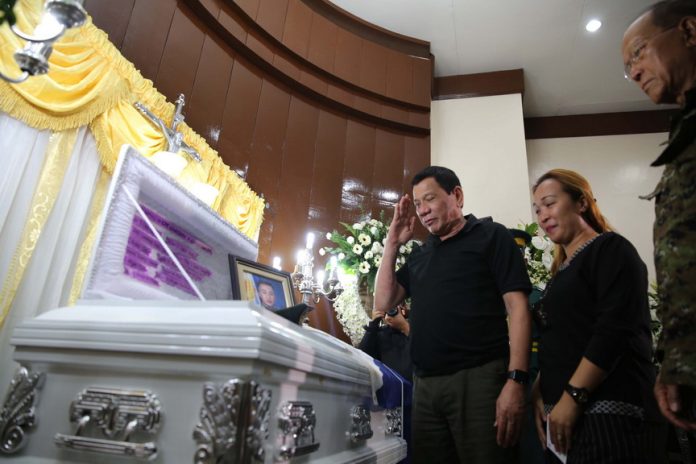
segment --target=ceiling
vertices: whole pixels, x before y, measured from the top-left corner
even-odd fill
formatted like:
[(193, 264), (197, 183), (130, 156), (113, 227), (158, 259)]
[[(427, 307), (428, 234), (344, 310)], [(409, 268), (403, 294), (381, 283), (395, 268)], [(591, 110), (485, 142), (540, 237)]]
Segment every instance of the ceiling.
[[(624, 79), (620, 47), (624, 30), (641, 11), (656, 0), (331, 0), (335, 5), (367, 21), (394, 32), (428, 41), (435, 59), (435, 77), (496, 71), (520, 68), (524, 69), (525, 89), (523, 104), (525, 117), (647, 110), (656, 109), (636, 85)], [(604, 23), (597, 33), (588, 33), (584, 25), (594, 17)]]

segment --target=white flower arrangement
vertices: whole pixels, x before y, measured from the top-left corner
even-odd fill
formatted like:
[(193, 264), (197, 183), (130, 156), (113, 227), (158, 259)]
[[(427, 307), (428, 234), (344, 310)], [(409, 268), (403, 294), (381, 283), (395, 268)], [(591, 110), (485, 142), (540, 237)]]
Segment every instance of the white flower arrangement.
[(542, 236), (538, 235), (539, 227), (535, 222), (531, 224), (522, 224), (517, 227), (523, 230), (532, 236), (531, 243), (525, 250), (525, 259), (530, 280), (532, 285), (542, 290), (544, 290), (551, 277), (550, 269), (553, 262), (554, 243), (546, 236)]
[[(383, 215), (382, 220), (370, 219), (350, 225), (345, 223), (340, 223), (346, 231), (344, 235), (336, 231), (326, 234), (326, 238), (336, 245), (332, 247), (324, 247), (320, 249), (321, 253), (337, 256), (340, 268), (339, 277), (344, 288), (343, 293), (337, 297), (334, 306), (339, 322), (343, 325), (344, 331), (356, 345), (364, 335), (364, 327), (369, 321), (369, 315), (373, 308), (364, 308), (359, 295), (361, 289), (373, 293), (376, 274), (382, 260), (388, 227), (383, 221)], [(396, 263), (396, 269), (402, 266), (418, 241), (412, 240), (399, 248)]]
[(354, 346), (357, 346), (364, 335), (365, 327), (370, 320), (363, 308), (358, 288), (357, 279), (350, 279), (344, 283), (344, 290), (336, 299), (333, 305), (338, 320)]
[[(377, 269), (381, 263), (388, 227), (382, 220), (370, 219), (352, 225), (341, 223), (347, 233), (343, 234), (335, 231), (325, 234), (327, 238), (337, 246), (331, 247), (323, 247), (318, 251), (323, 255), (328, 254), (337, 256), (339, 263), (345, 273), (358, 276), (358, 284), (367, 282), (370, 292), (373, 291)], [(397, 269), (406, 262), (406, 258), (411, 252), (417, 241), (412, 240), (399, 247), (397, 258)]]

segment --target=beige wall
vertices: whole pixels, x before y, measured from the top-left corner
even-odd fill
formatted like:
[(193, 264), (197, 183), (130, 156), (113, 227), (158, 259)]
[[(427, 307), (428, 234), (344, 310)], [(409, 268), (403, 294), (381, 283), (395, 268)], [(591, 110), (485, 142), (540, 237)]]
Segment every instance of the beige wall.
[(494, 220), (512, 228), (521, 222), (531, 222), (527, 160), (525, 144), (521, 95), (515, 94), (498, 96), (433, 101), (431, 107), (431, 160), (433, 165), (442, 165), (453, 169), (461, 180), (465, 196), (464, 207), (465, 213), (473, 212), (478, 217), (493, 216)]
[(663, 168), (654, 168), (649, 166), (661, 150), (660, 144), (666, 140), (667, 133), (630, 135), (552, 139), (528, 140), (526, 144), (529, 169), (529, 186), (545, 171), (554, 168), (565, 168), (575, 170), (587, 178), (591, 184), (600, 209), (616, 230), (632, 242), (647, 265), (651, 282), (655, 279), (652, 251), (652, 226), (654, 219), (654, 201), (639, 200), (638, 196), (652, 192), (660, 177)]

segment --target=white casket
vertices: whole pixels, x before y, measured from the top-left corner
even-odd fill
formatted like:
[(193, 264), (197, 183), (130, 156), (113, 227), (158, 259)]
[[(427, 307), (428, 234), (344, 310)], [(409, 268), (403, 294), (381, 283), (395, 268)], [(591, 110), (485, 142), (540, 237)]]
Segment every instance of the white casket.
[(13, 463), (121, 463), (145, 461), (164, 463), (267, 463), (282, 462), (345, 463), (395, 463), (406, 457), (406, 443), (401, 437), (399, 411), (376, 411), (372, 404), (374, 381), (380, 377), (371, 371), (369, 359), (355, 349), (316, 330), (300, 327), (250, 303), (235, 301), (184, 302), (84, 300), (78, 306), (53, 310), (20, 324), (13, 333), (14, 359), (22, 366), (4, 403), (0, 427), (4, 459)]

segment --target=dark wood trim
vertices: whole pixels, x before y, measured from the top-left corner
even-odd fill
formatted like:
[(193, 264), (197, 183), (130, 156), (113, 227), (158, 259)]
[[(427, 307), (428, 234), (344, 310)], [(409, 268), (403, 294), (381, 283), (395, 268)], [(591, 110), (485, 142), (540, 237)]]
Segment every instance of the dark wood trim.
[(375, 92), (343, 79), (333, 74), (318, 66), (292, 50), (265, 30), (239, 6), (236, 3), (227, 1), (223, 3), (223, 8), (229, 8), (231, 13), (243, 20), (248, 32), (253, 32), (257, 39), (261, 40), (272, 48), (275, 54), (282, 56), (309, 73), (313, 74), (332, 84), (343, 88), (361, 96), (400, 108), (401, 109), (422, 112), (429, 112), (431, 108), (420, 105), (400, 100)]
[(524, 76), (523, 69), (508, 70), (482, 73), (439, 77), (434, 78), (433, 93), (433, 100), (438, 100), (487, 96), (513, 94), (517, 93), (524, 94)]
[[(359, 110), (330, 98), (301, 83), (277, 68), (252, 50), (235, 36), (213, 16), (201, 0), (181, 0), (206, 26), (220, 40), (235, 51), (242, 57), (267, 75), (276, 80), (278, 84), (289, 88), (293, 91), (306, 97), (321, 106), (351, 117), (377, 126), (418, 136), (427, 136), (431, 133), (429, 128), (407, 124), (373, 115)], [(271, 36), (261, 28), (236, 5), (230, 2), (225, 2), (226, 7), (233, 8), (233, 14), (242, 14), (253, 26), (251, 30), (256, 31), (265, 37)], [(429, 108), (424, 108), (413, 104), (422, 112), (429, 112)], [(405, 103), (399, 101), (398, 107), (404, 110)], [(297, 56), (283, 45), (282, 48)], [(304, 61), (317, 69), (319, 68), (303, 59)], [(272, 42), (280, 43), (272, 37)]]
[(652, 133), (668, 132), (670, 117), (675, 114), (677, 110), (653, 110), (651, 111), (642, 111), (575, 115), (546, 117), (524, 118), (525, 139), (561, 138)]
[(344, 29), (354, 33), (363, 38), (400, 52), (423, 58), (430, 58), (430, 43), (422, 40), (403, 35), (387, 30), (353, 15), (337, 6), (327, 0), (303, 0), (301, 1), (318, 14), (323, 16)]

